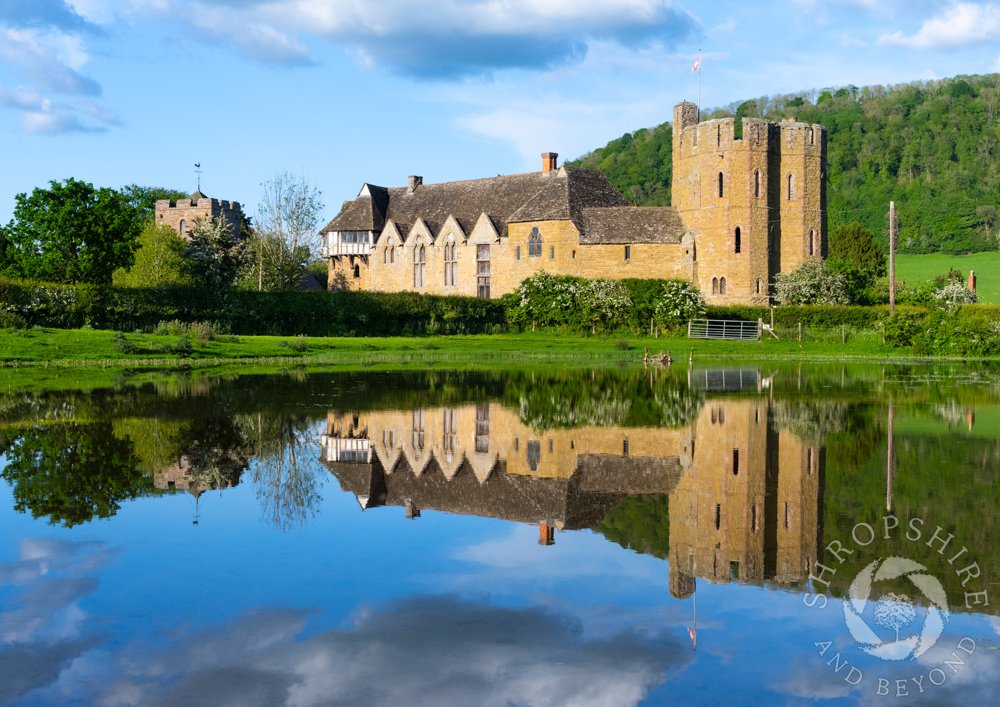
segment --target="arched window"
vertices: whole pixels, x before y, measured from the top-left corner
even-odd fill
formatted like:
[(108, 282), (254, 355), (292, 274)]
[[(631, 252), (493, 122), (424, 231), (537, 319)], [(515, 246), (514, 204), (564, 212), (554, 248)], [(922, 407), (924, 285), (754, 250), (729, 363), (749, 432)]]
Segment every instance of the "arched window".
[(353, 275), (355, 279), (361, 278), (360, 277), (360, 265), (356, 264), (354, 267)]
[(542, 251), (542, 238), (538, 228), (534, 227), (530, 233), (529, 238), (529, 257), (541, 257)]
[(720, 199), (724, 196), (724, 176), (722, 172), (719, 172), (718, 177), (718, 195)]
[(790, 200), (793, 198), (794, 188), (794, 179), (793, 174), (788, 174), (787, 179), (787, 199)]
[(712, 294), (719, 294), (719, 283), (718, 278), (714, 277), (712, 279)]
[(181, 219), (179, 226), (179, 232), (181, 235), (185, 235), (188, 229), (186, 220)]
[(389, 247), (387, 246), (383, 252), (383, 260), (384, 264), (388, 264), (389, 252)]
[(741, 253), (741, 231), (740, 227), (736, 227), (734, 235), (734, 253), (738, 254)]
[(424, 287), (426, 283), (426, 253), (425, 246), (421, 245), (414, 247), (414, 264), (413, 283), (414, 287)]
[(726, 294), (727, 287), (726, 278), (722, 277), (719, 282), (719, 294), (723, 295)]
[(815, 230), (811, 229), (809, 233), (808, 240), (808, 247), (809, 255), (811, 256), (815, 255)]
[(389, 249), (389, 261), (392, 265), (395, 261), (395, 248), (396, 247), (392, 246)]
[(754, 198), (760, 198), (760, 171), (755, 169), (754, 176)]

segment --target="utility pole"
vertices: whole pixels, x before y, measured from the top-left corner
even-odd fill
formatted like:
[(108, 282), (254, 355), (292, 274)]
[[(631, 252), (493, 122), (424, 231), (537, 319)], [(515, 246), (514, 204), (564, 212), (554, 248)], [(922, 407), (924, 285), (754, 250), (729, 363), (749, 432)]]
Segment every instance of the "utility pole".
[(895, 258), (896, 236), (896, 222), (894, 201), (890, 201), (889, 220), (889, 295), (890, 313), (894, 313), (895, 307)]

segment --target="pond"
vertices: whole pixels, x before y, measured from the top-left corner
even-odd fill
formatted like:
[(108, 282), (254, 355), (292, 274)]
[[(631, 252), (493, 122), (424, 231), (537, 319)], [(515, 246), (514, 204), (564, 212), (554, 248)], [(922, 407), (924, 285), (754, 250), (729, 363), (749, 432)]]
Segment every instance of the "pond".
[(1000, 676), (1000, 370), (962, 366), (741, 365), (728, 367), (537, 369), (506, 371), (310, 372), (213, 377), (178, 374), (155, 383), (131, 384), (127, 375), (106, 389), (0, 393), (0, 704), (205, 705), (515, 705), (992, 703)]

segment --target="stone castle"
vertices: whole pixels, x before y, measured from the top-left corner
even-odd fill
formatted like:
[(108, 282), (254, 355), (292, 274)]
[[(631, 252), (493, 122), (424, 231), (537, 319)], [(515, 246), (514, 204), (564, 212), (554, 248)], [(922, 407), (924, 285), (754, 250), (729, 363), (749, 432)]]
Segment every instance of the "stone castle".
[(700, 121), (697, 106), (683, 101), (674, 108), (672, 205), (668, 207), (632, 207), (600, 172), (558, 166), (556, 153), (543, 153), (541, 172), (426, 185), (420, 176), (410, 176), (407, 187), (389, 188), (367, 184), (321, 232), (331, 289), (357, 289), (498, 297), (515, 289), (522, 280), (540, 271), (596, 278), (679, 278), (694, 282), (712, 304), (766, 304), (774, 276), (826, 254), (825, 132), (821, 125), (747, 118)]
[(189, 233), (195, 221), (199, 218), (222, 218), (228, 223), (235, 233), (239, 234), (242, 223), (242, 210), (239, 202), (221, 200), (208, 197), (198, 189), (187, 198), (178, 200), (160, 200), (155, 203), (155, 224), (170, 227), (186, 240), (190, 238)]

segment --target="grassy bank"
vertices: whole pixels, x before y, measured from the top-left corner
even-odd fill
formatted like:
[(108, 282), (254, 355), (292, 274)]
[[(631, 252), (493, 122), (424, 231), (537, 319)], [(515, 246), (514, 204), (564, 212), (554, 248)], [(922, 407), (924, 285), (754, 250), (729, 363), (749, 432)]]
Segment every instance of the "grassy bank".
[(726, 360), (912, 358), (907, 351), (886, 346), (875, 332), (850, 330), (805, 330), (801, 344), (795, 335), (780, 341), (769, 337), (759, 342), (689, 340), (683, 337), (587, 336), (550, 333), (533, 333), (461, 336), (368, 338), (241, 336), (225, 336), (203, 342), (189, 337), (178, 354), (179, 337), (129, 333), (124, 339), (110, 331), (37, 329), (16, 332), (0, 330), (0, 367), (98, 366), (133, 367), (221, 366), (226, 364), (263, 365), (315, 364), (356, 365), (435, 363), (458, 365), (527, 361), (627, 362), (640, 364), (645, 347), (653, 354), (670, 351), (675, 361), (686, 361), (691, 353), (700, 361), (707, 359), (722, 362)]
[(974, 270), (977, 277), (977, 288), (981, 303), (992, 304), (1000, 304), (1000, 252), (985, 252), (966, 255), (929, 254), (923, 255), (897, 255), (897, 277), (908, 285), (913, 286), (934, 280), (938, 276), (946, 274), (950, 268), (960, 270), (966, 278), (970, 270)]

